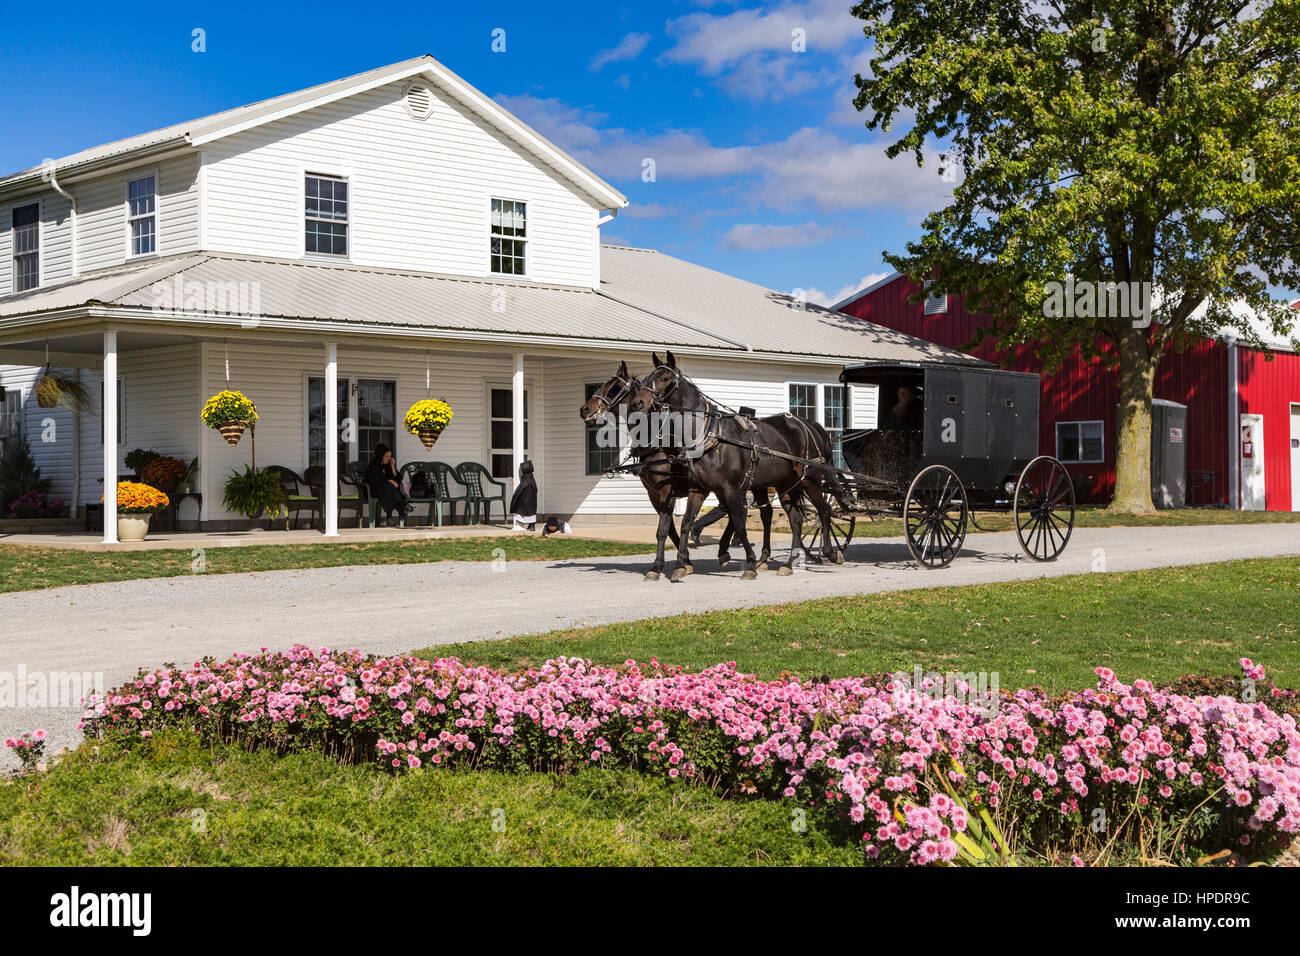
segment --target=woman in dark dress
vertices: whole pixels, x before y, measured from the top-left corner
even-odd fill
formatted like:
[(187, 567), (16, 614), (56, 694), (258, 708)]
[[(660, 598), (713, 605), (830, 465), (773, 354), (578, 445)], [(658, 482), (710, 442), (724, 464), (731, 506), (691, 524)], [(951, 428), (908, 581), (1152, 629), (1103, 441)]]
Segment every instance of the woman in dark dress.
[(534, 530), (536, 518), (538, 490), (534, 474), (534, 465), (529, 459), (521, 463), (519, 471), (519, 481), (510, 503), (510, 513), (514, 515), (513, 530)]
[(390, 525), (396, 522), (394, 515), (399, 512), (404, 513), (411, 509), (401, 488), (393, 454), (390, 448), (381, 442), (377, 447), (365, 473), (364, 480), (370, 495), (378, 501), (380, 507), (387, 516)]

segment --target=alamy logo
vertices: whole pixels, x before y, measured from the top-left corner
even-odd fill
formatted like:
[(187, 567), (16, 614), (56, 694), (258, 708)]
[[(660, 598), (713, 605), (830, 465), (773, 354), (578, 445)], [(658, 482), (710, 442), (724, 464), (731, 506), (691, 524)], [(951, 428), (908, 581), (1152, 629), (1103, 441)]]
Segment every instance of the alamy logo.
[(68, 928), (87, 927), (130, 927), (136, 937), (149, 936), (151, 929), (151, 893), (82, 893), (75, 884), (68, 893), (56, 893), (51, 898), (50, 925), (56, 927)]
[(1071, 276), (1064, 282), (1050, 281), (1044, 284), (1043, 316), (1047, 318), (1130, 318), (1134, 328), (1145, 328), (1151, 324), (1152, 284), (1148, 282), (1097, 282), (1078, 280)]

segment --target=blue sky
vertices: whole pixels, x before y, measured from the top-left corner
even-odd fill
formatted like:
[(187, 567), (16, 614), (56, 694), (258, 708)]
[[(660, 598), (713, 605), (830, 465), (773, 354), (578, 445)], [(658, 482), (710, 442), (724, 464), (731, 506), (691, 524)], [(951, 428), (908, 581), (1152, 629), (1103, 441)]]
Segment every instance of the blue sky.
[[(865, 70), (866, 41), (845, 0), (806, 0), (753, 5), (716, 0), (639, 3), (624, 2), (367, 5), (332, 3), (139, 3), (121, 8), (73, 2), (62, 6), (54, 29), (41, 5), (6, 2), (0, 56), (7, 67), (0, 108), (7, 135), (0, 139), (0, 170), (6, 173), (98, 144), (428, 53), (495, 98), (625, 192), (633, 205), (604, 229), (611, 241), (655, 248), (777, 289), (805, 288), (813, 300), (829, 301), (885, 271), (881, 250), (899, 251), (916, 234), (924, 212), (945, 202), (938, 174), (917, 169), (912, 159), (885, 160), (880, 136), (869, 133), (851, 105), (854, 72)], [(192, 51), (194, 29), (204, 30), (205, 52)], [(505, 30), (505, 52), (492, 50), (494, 30)], [(645, 159), (654, 160), (654, 182), (644, 181)]]

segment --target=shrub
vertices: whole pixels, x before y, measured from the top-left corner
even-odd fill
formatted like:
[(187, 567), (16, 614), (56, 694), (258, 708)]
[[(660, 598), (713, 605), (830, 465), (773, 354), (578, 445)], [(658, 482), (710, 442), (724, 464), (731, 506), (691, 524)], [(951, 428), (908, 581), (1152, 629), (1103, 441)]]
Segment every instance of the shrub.
[(145, 467), (152, 461), (160, 457), (160, 453), (152, 449), (136, 448), (125, 455), (123, 461), (125, 466), (135, 475), (142, 476)]
[[(1141, 679), (1129, 687), (1100, 667), (1097, 687), (1053, 701), (1036, 689), (1001, 694), (996, 708), (910, 691), (888, 677), (762, 681), (721, 664), (700, 673), (629, 661), (619, 669), (563, 658), (510, 676), (452, 659), (380, 658), (301, 647), (142, 673), (135, 681), (91, 701), (82, 724), (88, 735), (140, 740), (166, 728), (283, 752), (313, 749), (354, 760), (376, 759), (396, 771), (453, 764), (502, 769), (565, 771), (585, 765), (623, 766), (675, 778), (703, 780), (739, 793), (791, 798), (819, 810), (836, 812), (861, 838), (867, 857), (901, 863), (955, 862), (966, 843), (988, 846), (1003, 832), (1016, 833), (1037, 847), (1071, 842), (1100, 808), (1113, 823), (1110, 833), (1129, 839), (1143, 819), (1179, 821), (1189, 844), (1220, 848), (1228, 839), (1268, 848), (1284, 834), (1300, 833), (1300, 739), (1293, 716), (1277, 714), (1262, 699), (1248, 702), (1226, 695), (1192, 697), (1157, 689)], [(1243, 659), (1248, 680), (1262, 682), (1263, 670)]]
[(7, 513), (15, 501), (29, 492), (48, 493), (51, 483), (49, 479), (42, 478), (40, 469), (36, 463), (26, 436), (20, 435), (3, 442), (3, 452), (0, 456), (0, 513)]
[(20, 762), (21, 768), (25, 771), (36, 769), (43, 759), (47, 735), (45, 730), (40, 729), (33, 732), (25, 733), (17, 738), (6, 738), (5, 743), (6, 747), (13, 750)]
[(65, 499), (51, 496), (42, 492), (29, 491), (14, 501), (10, 507), (10, 513), (13, 517), (24, 519), (57, 518), (67, 517), (69, 512)]

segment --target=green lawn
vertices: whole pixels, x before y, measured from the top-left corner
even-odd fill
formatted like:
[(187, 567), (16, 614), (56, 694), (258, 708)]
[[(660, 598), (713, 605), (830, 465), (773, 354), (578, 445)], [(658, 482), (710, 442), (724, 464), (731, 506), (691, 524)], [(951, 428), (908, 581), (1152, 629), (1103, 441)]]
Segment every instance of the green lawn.
[(373, 765), (351, 767), (312, 753), (281, 757), (229, 748), (208, 749), (185, 737), (156, 738), (149, 758), (84, 746), (45, 776), (0, 782), (0, 864), (92, 865), (652, 865), (857, 864), (862, 858), (852, 841), (810, 815), (803, 832), (796, 832), (790, 807), (774, 801), (725, 799), (704, 788), (672, 784), (631, 771), (589, 770), (566, 776), (457, 770), (391, 775)]
[(421, 656), (457, 656), (472, 662), (511, 670), (557, 656), (578, 656), (608, 663), (654, 658), (695, 669), (734, 659), (742, 670), (770, 677), (786, 671), (802, 677), (839, 676), (904, 669), (999, 672), (1001, 688), (1039, 685), (1050, 691), (1093, 685), (1093, 667), (1107, 665), (1124, 677), (1169, 680), (1191, 671), (1218, 675), (1236, 673), (1242, 655), (1264, 665), (1277, 684), (1300, 687), (1300, 558), (1277, 558), (1111, 574), (1093, 574), (1020, 582), (873, 594), (764, 607), (691, 614), (485, 642), (431, 647), (416, 652)]
[[(272, 545), (206, 548), (202, 556), (207, 574), (361, 565), (418, 563), (438, 561), (491, 561), (501, 548), (506, 560), (549, 560), (638, 553), (654, 550), (649, 546), (565, 536), (548, 538), (522, 536), (433, 539), (349, 544)], [(0, 592), (112, 581), (179, 576), (196, 573), (194, 551), (187, 549), (111, 552), (87, 551), (0, 544)]]

